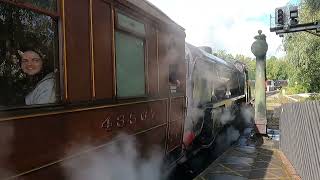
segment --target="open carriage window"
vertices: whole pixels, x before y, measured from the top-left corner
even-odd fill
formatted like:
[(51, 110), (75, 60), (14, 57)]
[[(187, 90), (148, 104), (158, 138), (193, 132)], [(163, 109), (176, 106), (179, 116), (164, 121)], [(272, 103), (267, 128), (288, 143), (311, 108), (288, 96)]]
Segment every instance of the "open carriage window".
[[(55, 0), (22, 0), (20, 1), (15, 1), (19, 4), (23, 4), (27, 6), (33, 6), (33, 7), (42, 9), (54, 12), (55, 11), (57, 10), (57, 1)], [(10, 0), (13, 1), (15, 0)]]
[(117, 96), (122, 98), (125, 97), (136, 97), (145, 95), (145, 41), (144, 37), (145, 33), (145, 29), (144, 24), (133, 19), (120, 13), (117, 13), (117, 30), (115, 34), (116, 48), (116, 66), (117, 88)]
[[(10, 107), (19, 107), (27, 105), (49, 104), (57, 102), (57, 85), (56, 81), (58, 62), (58, 49), (57, 20), (47, 15), (36, 12), (26, 6), (15, 5), (15, 3), (9, 3), (0, 1), (0, 79), (1, 83), (0, 94), (0, 108), (3, 109)], [(55, 0), (27, 0), (23, 2), (46, 9), (56, 9)]]

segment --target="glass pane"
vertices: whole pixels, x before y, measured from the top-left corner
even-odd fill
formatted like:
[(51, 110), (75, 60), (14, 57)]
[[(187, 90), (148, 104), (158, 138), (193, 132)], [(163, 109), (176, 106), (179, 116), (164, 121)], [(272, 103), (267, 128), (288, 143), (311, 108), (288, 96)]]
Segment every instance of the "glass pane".
[[(27, 3), (32, 5), (38, 8), (39, 8), (55, 12), (57, 9), (57, 1), (55, 0), (22, 0), (24, 1), (19, 1), (19, 3)], [(12, 1), (14, 0), (10, 0)]]
[(17, 106), (52, 103), (55, 102), (56, 97), (55, 90), (55, 74), (53, 73), (58, 59), (57, 34), (57, 22), (52, 19), (51, 17), (35, 13), (29, 10), (19, 8), (11, 5), (0, 2), (0, 79), (1, 83), (0, 94), (0, 107)]
[(180, 81), (178, 77), (178, 65), (176, 64), (170, 64), (169, 67), (169, 81), (170, 91), (171, 93), (175, 93), (179, 91), (180, 85)]
[(116, 60), (117, 82), (117, 93), (118, 97), (128, 97), (141, 96), (145, 95), (145, 80), (144, 57), (144, 41), (141, 39), (119, 32), (116, 32)]
[(129, 30), (140, 35), (145, 35), (145, 29), (144, 24), (137, 21), (131, 18), (120, 13), (118, 13), (118, 22), (119, 26), (126, 29), (127, 30)]

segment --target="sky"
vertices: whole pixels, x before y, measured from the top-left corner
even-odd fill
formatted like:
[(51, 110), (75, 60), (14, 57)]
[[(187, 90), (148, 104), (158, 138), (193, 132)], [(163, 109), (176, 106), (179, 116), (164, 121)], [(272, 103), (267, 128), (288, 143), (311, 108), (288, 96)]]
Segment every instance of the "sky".
[(156, 6), (182, 27), (186, 29), (186, 42), (190, 43), (196, 46), (208, 46), (212, 47), (214, 51), (219, 50), (223, 50), (234, 55), (240, 54), (254, 58), (254, 56), (251, 52), (251, 46), (254, 41), (254, 36), (258, 34), (260, 28), (267, 37), (268, 48), (267, 57), (273, 56), (280, 57), (284, 56), (285, 54), (281, 45), (283, 40), (273, 32), (270, 32), (270, 15), (274, 16), (275, 8), (284, 6), (288, 4), (298, 5), (299, 0), (199, 0), (195, 1), (189, 0), (147, 0)]

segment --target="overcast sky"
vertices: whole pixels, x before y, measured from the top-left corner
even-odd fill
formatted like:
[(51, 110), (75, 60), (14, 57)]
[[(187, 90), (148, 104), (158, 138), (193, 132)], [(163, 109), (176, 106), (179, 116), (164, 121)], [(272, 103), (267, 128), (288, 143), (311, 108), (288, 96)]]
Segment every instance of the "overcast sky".
[(267, 37), (267, 41), (269, 48), (267, 55), (269, 57), (273, 55), (280, 57), (284, 55), (281, 44), (282, 38), (269, 31), (270, 25), (270, 15), (274, 16), (275, 8), (284, 6), (289, 3), (292, 4), (297, 4), (298, 0), (199, 0), (195, 1), (191, 0), (147, 0), (159, 8), (173, 20), (186, 29), (186, 41), (196, 46), (209, 46), (216, 50), (225, 50), (229, 53), (236, 54), (242, 54), (250, 57), (254, 57), (250, 49), (258, 30), (261, 29)]

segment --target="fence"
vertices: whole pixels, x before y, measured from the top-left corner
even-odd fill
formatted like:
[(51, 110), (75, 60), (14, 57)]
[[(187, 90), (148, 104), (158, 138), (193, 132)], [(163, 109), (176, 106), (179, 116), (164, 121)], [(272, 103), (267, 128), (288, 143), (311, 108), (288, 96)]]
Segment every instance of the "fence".
[(290, 161), (301, 178), (311, 180), (320, 179), (320, 102), (312, 101), (311, 102), (299, 103), (287, 104), (282, 106), (282, 110), (280, 120), (280, 147), (283, 152)]

